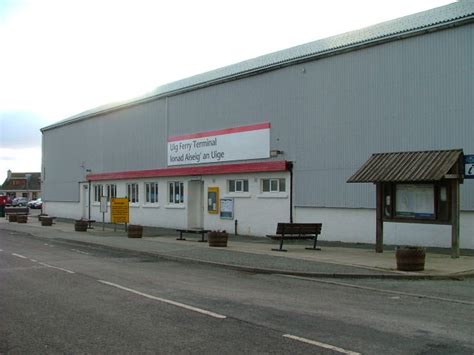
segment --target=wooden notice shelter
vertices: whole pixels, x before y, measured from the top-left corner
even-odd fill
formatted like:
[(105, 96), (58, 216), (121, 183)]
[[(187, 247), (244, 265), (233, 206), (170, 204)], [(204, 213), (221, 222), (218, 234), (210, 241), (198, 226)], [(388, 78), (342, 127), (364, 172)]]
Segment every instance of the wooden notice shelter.
[(451, 231), (452, 258), (459, 258), (459, 219), (460, 201), (459, 184), (463, 183), (463, 150), (458, 148), (453, 150), (444, 150), (409, 152), (385, 153), (373, 154), (363, 166), (352, 176), (346, 181), (350, 183), (374, 183), (376, 187), (376, 252), (383, 252), (383, 222), (427, 223), (432, 224), (447, 224), (452, 226)]

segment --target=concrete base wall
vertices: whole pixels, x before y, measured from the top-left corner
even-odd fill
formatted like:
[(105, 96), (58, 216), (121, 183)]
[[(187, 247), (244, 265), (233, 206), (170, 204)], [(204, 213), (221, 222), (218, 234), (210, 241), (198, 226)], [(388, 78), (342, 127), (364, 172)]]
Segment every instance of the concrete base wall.
[[(322, 240), (368, 243), (375, 244), (375, 227), (376, 217), (375, 210), (366, 209), (309, 208), (295, 208), (295, 222), (323, 222)], [(408, 223), (400, 223), (384, 222), (384, 244), (397, 245), (416, 245), (451, 248), (451, 225), (439, 225)], [(474, 212), (461, 212), (460, 219), (460, 248), (474, 249)]]

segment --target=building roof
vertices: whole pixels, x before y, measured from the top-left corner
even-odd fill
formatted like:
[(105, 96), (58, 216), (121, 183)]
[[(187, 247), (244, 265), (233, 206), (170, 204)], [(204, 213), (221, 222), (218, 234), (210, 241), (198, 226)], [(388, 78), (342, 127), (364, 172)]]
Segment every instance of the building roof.
[(456, 163), (462, 158), (463, 154), (462, 148), (453, 150), (440, 150), (430, 151), (408, 152), (384, 153), (373, 154), (368, 160), (354, 175), (349, 178), (347, 182), (351, 183), (370, 182), (419, 182), (438, 181), (444, 179)]
[[(1, 191), (12, 191), (33, 190), (31, 191), (37, 190), (41, 190), (41, 172), (21, 172), (13, 173), (13, 171), (0, 187)], [(27, 176), (30, 175), (29, 180), (27, 184)]]
[(315, 59), (326, 56), (357, 49), (362, 47), (399, 39), (474, 21), (474, 1), (461, 1), (371, 26), (365, 28), (319, 40), (272, 53), (197, 75), (161, 86), (146, 94), (132, 99), (105, 105), (81, 113), (49, 126), (42, 128), (42, 132), (48, 130), (97, 115), (128, 106), (204, 87), (267, 71), (274, 70), (286, 66)]

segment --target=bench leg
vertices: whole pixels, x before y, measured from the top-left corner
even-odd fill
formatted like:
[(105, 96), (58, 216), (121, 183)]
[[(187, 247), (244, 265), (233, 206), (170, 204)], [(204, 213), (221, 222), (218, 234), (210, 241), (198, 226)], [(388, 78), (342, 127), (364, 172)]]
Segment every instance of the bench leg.
[(200, 241), (199, 239), (198, 242), (207, 242), (207, 240), (205, 238), (205, 233), (204, 232), (202, 233), (201, 234), (202, 237)]
[(181, 230), (180, 233), (180, 237), (175, 239), (178, 240), (187, 240), (181, 236), (183, 236), (183, 232)]
[(280, 245), (278, 249), (274, 248), (270, 249), (273, 251), (287, 252), (287, 250), (285, 249), (283, 249), (283, 240), (284, 240), (282, 236), (280, 243)]
[(320, 252), (321, 248), (317, 247), (317, 237), (316, 235), (314, 239), (314, 243), (313, 247), (308, 247), (304, 249), (311, 250), (319, 250)]

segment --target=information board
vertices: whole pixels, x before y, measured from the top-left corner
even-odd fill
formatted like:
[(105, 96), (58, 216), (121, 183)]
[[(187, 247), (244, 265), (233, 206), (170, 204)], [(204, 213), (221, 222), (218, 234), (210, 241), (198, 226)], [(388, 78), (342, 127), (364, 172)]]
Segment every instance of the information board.
[(112, 198), (111, 201), (111, 223), (129, 223), (129, 203), (128, 198)]
[(232, 198), (224, 198), (220, 199), (220, 218), (225, 219), (233, 219), (234, 217), (234, 199)]
[(217, 214), (219, 209), (218, 200), (219, 202), (219, 187), (208, 187), (208, 213), (213, 214)]
[(464, 165), (465, 169), (464, 176), (465, 179), (474, 179), (474, 155), (464, 155)]
[(401, 184), (396, 186), (396, 216), (423, 218), (430, 218), (434, 217), (434, 185), (428, 184), (419, 185)]

